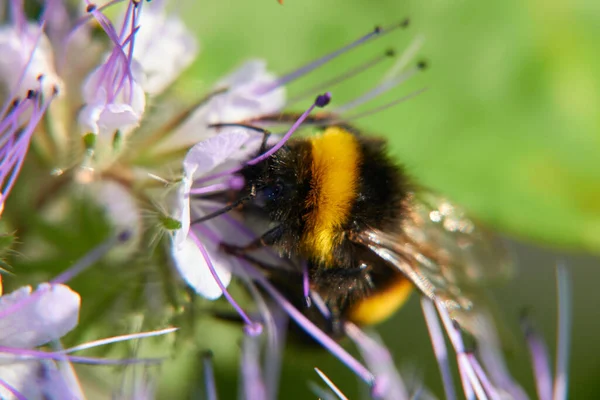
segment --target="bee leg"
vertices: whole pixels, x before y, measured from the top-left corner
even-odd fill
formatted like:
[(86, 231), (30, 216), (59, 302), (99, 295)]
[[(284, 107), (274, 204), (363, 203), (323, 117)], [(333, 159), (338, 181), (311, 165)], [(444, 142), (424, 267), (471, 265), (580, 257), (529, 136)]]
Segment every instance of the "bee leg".
[(225, 243), (221, 243), (221, 248), (226, 252), (230, 254), (240, 256), (252, 251), (261, 249), (261, 248), (273, 245), (283, 234), (283, 230), (282, 226), (278, 226), (268, 231), (261, 236), (246, 245), (242, 246), (238, 246)]

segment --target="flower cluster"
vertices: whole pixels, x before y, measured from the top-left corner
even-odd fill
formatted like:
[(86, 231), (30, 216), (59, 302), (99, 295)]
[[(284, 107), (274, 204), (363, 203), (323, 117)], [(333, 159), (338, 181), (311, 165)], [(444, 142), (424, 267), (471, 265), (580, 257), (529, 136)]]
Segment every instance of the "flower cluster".
[[(256, 252), (256, 261), (223, 252), (222, 243), (241, 246), (260, 239), (261, 222), (249, 223), (230, 211), (241, 204), (222, 195), (243, 189), (245, 181), (239, 173), (245, 165), (256, 165), (278, 152), (302, 126), (348, 121), (383, 110), (416, 95), (418, 91), (367, 111), (353, 112), (416, 74), (424, 65), (405, 66), (420, 41), (411, 46), (385, 78), (371, 90), (342, 105), (325, 118), (314, 111), (330, 105), (332, 87), (393, 56), (389, 51), (291, 99), (286, 98), (286, 85), (368, 41), (407, 26), (408, 21), (375, 30), (340, 49), (279, 78), (268, 70), (264, 60), (250, 60), (215, 84), (205, 97), (188, 105), (167, 90), (197, 57), (199, 44), (177, 15), (168, 13), (166, 1), (112, 0), (103, 5), (46, 0), (37, 19), (27, 14), (22, 0), (10, 0), (8, 17), (0, 27), (0, 79), (4, 85), (0, 122), (0, 214), (3, 229), (16, 231), (25, 245), (18, 250), (36, 260), (67, 254), (76, 238), (92, 236), (96, 229), (110, 238), (84, 255), (80, 262), (55, 277), (45, 261), (32, 277), (34, 282), (42, 282), (34, 292), (28, 285), (0, 298), (0, 353), (9, 360), (0, 367), (0, 396), (4, 398), (84, 398), (70, 363), (131, 364), (161, 361), (137, 357), (114, 360), (70, 355), (74, 352), (104, 344), (175, 332), (172, 328), (116, 337), (65, 349), (58, 340), (78, 326), (80, 307), (95, 301), (91, 292), (80, 295), (67, 285), (92, 273), (94, 263), (104, 268), (127, 288), (97, 299), (104, 313), (89, 318), (109, 330), (144, 314), (153, 328), (170, 324), (193, 307), (198, 297), (211, 302), (224, 296), (236, 313), (227, 317), (244, 324), (241, 354), (240, 393), (244, 399), (276, 399), (286, 334), (290, 320), (355, 373), (367, 386), (372, 397), (386, 399), (432, 397), (422, 384), (397, 372), (392, 356), (376, 335), (346, 321), (342, 330), (356, 345), (364, 361), (359, 361), (286, 295), (257, 264), (304, 270), (303, 293), (312, 310), (328, 321), (331, 313), (317, 293), (312, 293), (303, 260), (289, 259), (266, 247)], [(440, 302), (423, 299), (422, 306), (448, 399), (456, 397), (440, 320), (455, 350), (464, 395), (468, 398), (526, 398), (525, 394), (506, 371), (491, 318), (482, 312), (476, 352), (465, 351), (460, 331)], [(527, 328), (540, 398), (560, 398), (566, 389), (567, 305), (563, 308), (556, 383), (553, 388), (544, 347), (533, 330)], [(155, 376), (144, 370), (132, 384), (134, 392), (116, 397), (148, 398), (153, 396)], [(207, 398), (216, 398), (216, 386), (210, 351), (202, 355)], [(311, 387), (324, 399), (345, 394), (317, 368), (329, 388)], [(89, 206), (93, 220), (103, 220), (95, 229), (85, 218), (73, 225), (73, 215)], [(302, 114), (284, 114), (290, 105), (305, 100), (307, 108)], [(87, 284), (100, 293), (100, 282), (88, 277)], [(127, 308), (131, 301), (128, 291), (144, 299)], [(558, 297), (568, 304), (568, 289), (563, 287)], [(22, 202), (35, 187), (36, 201)], [(21, 216), (36, 215), (34, 223)], [(31, 159), (31, 171), (22, 168)], [(27, 274), (15, 268), (17, 278)], [(561, 269), (559, 282), (567, 282)], [(191, 301), (185, 287), (194, 292)]]

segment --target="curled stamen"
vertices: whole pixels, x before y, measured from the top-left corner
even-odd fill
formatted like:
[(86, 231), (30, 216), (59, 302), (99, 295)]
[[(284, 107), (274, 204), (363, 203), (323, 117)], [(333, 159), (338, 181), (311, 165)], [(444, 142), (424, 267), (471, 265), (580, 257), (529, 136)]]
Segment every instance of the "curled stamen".
[(262, 95), (271, 91), (278, 87), (282, 86), (314, 70), (340, 55), (362, 44), (375, 37), (380, 37), (393, 31), (398, 28), (403, 28), (408, 26), (410, 20), (406, 19), (387, 28), (376, 27), (373, 31), (336, 51), (314, 61), (278, 79), (269, 85), (263, 87), (256, 91), (256, 95)]

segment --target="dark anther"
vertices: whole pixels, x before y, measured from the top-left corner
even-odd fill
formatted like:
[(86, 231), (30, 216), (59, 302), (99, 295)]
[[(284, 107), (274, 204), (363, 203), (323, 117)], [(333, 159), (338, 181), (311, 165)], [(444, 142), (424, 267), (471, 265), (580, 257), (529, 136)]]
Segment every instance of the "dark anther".
[(316, 106), (321, 108), (326, 106), (327, 105), (328, 105), (331, 100), (331, 95), (328, 91), (327, 93), (317, 96), (315, 103)]
[(86, 7), (86, 12), (90, 13), (96, 10), (97, 8), (97, 6), (95, 4), (91, 3)]
[(428, 62), (424, 60), (422, 60), (417, 63), (417, 68), (421, 70), (424, 70), (428, 68)]
[(376, 26), (374, 30), (374, 33), (377, 34), (381, 33), (383, 29), (382, 28), (381, 26)]
[(39, 74), (36, 79), (39, 81), (43, 80), (44, 78), (44, 74)]
[(409, 26), (410, 22), (410, 20), (411, 19), (407, 18), (403, 20), (401, 24), (401, 28), (402, 27), (406, 28), (405, 27)]
[(385, 55), (390, 57), (394, 57), (396, 54), (396, 53), (395, 49), (391, 48), (387, 50), (386, 49)]
[(127, 230), (123, 231), (118, 234), (118, 239), (120, 242), (124, 242), (128, 241), (131, 237), (132, 235), (131, 231)]
[(27, 95), (27, 99), (32, 99), (36, 97), (37, 96), (37, 92), (33, 90), (29, 89), (31, 90), (28, 90)]
[(54, 96), (58, 95), (59, 91), (59, 87), (56, 85), (54, 85), (52, 91), (52, 95)]
[(210, 350), (206, 350), (202, 352), (202, 358), (208, 359), (212, 359), (213, 357), (213, 352)]

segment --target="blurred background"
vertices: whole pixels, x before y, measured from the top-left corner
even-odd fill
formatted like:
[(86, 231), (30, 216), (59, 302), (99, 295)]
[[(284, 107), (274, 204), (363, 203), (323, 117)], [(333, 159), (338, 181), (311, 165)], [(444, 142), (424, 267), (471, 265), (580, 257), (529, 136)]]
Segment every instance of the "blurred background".
[[(554, 354), (556, 314), (555, 264), (561, 260), (571, 269), (574, 291), (574, 316), (570, 398), (592, 398), (600, 395), (600, 341), (600, 294), (600, 259), (600, 97), (600, 1), (588, 0), (479, 2), (474, 0), (328, 0), (286, 0), (282, 7), (273, 0), (207, 0), (184, 3), (179, 10), (200, 39), (203, 52), (178, 89), (192, 98), (206, 92), (215, 81), (250, 57), (266, 58), (272, 70), (281, 75), (342, 46), (373, 29), (374, 25), (389, 25), (409, 16), (412, 24), (407, 31), (397, 31), (362, 47), (290, 86), (291, 96), (393, 47), (399, 53), (422, 35), (425, 41), (413, 62), (426, 59), (430, 68), (387, 95), (369, 104), (365, 109), (393, 100), (422, 87), (428, 91), (405, 103), (355, 122), (360, 128), (390, 139), (391, 150), (417, 180), (447, 195), (504, 237), (519, 267), (514, 280), (493, 290), (514, 341), (507, 357), (513, 374), (533, 396), (533, 382), (518, 325), (519, 314), (527, 307)], [(441, 397), (440, 380), (416, 296), (379, 330), (401, 368), (407, 367)], [(317, 365), (339, 385), (351, 399), (357, 396), (357, 385), (348, 370), (327, 354), (289, 348), (284, 363), (282, 387), (285, 398), (311, 399), (306, 380), (319, 381), (312, 368)], [(227, 327), (212, 323), (213, 330), (199, 332), (198, 347), (213, 348), (219, 386), (223, 399), (234, 395), (238, 361), (239, 336)], [(189, 355), (188, 368), (163, 368), (162, 395), (179, 399), (202, 375), (192, 367), (195, 355)], [(394, 60), (333, 89), (333, 106), (341, 105), (376, 85)], [(309, 105), (312, 97), (296, 104), (300, 110)]]

